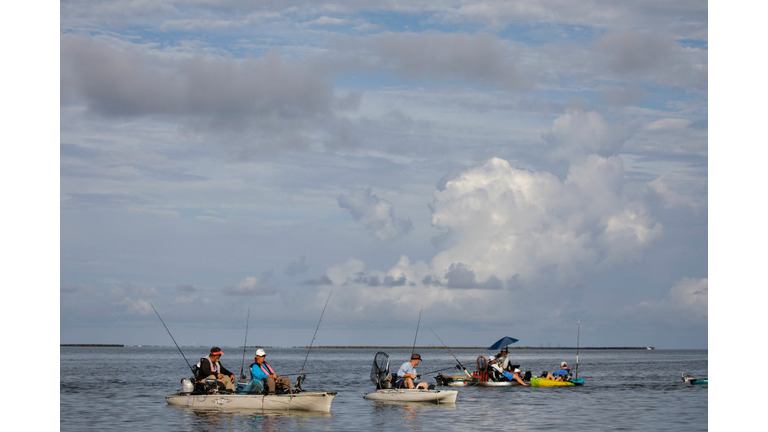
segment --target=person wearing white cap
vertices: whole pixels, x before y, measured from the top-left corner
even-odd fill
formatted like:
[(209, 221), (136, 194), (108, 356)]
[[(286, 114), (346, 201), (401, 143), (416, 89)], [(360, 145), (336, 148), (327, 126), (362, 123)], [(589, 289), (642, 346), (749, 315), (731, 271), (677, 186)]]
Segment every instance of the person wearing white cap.
[(515, 381), (521, 385), (525, 386), (529, 386), (530, 384), (525, 383), (521, 377), (520, 376), (521, 370), (518, 368), (514, 368), (514, 369), (511, 373), (509, 372), (505, 372), (503, 373), (504, 377), (511, 381)]
[(548, 373), (546, 378), (551, 380), (562, 381), (566, 380), (570, 375), (570, 370), (567, 364), (564, 360), (561, 364), (561, 369), (553, 373)]
[(200, 372), (199, 376), (202, 377), (202, 380), (209, 379), (216, 379), (217, 387), (220, 389), (235, 391), (234, 380), (235, 382), (235, 375), (230, 371), (220, 364), (219, 360), (224, 353), (223, 353), (219, 347), (211, 348), (209, 356), (202, 358), (200, 362), (197, 365)]
[(253, 380), (263, 380), (269, 394), (292, 393), (290, 379), (287, 377), (282, 377), (276, 374), (273, 368), (265, 362), (266, 352), (262, 349), (258, 349), (255, 354), (254, 358), (255, 362), (251, 365), (251, 374)]

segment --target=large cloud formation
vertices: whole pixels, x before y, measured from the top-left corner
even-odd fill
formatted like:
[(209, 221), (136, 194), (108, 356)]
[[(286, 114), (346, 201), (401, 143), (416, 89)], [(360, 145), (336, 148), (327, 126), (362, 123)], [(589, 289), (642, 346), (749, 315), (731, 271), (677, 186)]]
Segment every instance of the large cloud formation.
[[(400, 301), (406, 296), (445, 293), (445, 289), (475, 290), (479, 292), (502, 289), (516, 289), (547, 284), (556, 288), (570, 286), (591, 273), (625, 262), (637, 260), (663, 233), (663, 226), (655, 221), (642, 201), (629, 197), (623, 189), (624, 173), (622, 160), (618, 157), (606, 158), (591, 154), (582, 164), (572, 166), (566, 179), (562, 181), (549, 172), (533, 172), (515, 168), (503, 159), (493, 158), (483, 165), (470, 168), (459, 174), (434, 193), (431, 209), (433, 226), (445, 232), (438, 242), (442, 249), (428, 264), (421, 262), (411, 264), (405, 255), (396, 266), (385, 272), (365, 271), (360, 261), (335, 267), (326, 274), (335, 285), (362, 286), (387, 286), (394, 302)], [(374, 197), (370, 191), (361, 191), (340, 198), (340, 205), (353, 207), (348, 203), (371, 201)], [(370, 220), (391, 220), (388, 211), (368, 213)], [(407, 292), (415, 286), (427, 290), (413, 294)], [(387, 280), (400, 282), (396, 284), (375, 283)], [(376, 214), (384, 214), (385, 218), (372, 218)], [(359, 208), (375, 208), (359, 204)]]
[(581, 165), (573, 166), (564, 182), (548, 172), (532, 172), (513, 168), (504, 160), (495, 157), (482, 166), (471, 168), (445, 184), (444, 188), (435, 192), (432, 204), (432, 223), (436, 228), (447, 231), (449, 246), (433, 259), (432, 268), (438, 272), (448, 271), (455, 263), (462, 263), (475, 272), (479, 281), (494, 276), (506, 280), (516, 277), (524, 281), (535, 281), (547, 274), (562, 282), (584, 275), (600, 266), (635, 259), (662, 234), (662, 225), (655, 222), (641, 202), (632, 200), (623, 194), (622, 185), (624, 174), (622, 160), (618, 157), (604, 158), (593, 154)]

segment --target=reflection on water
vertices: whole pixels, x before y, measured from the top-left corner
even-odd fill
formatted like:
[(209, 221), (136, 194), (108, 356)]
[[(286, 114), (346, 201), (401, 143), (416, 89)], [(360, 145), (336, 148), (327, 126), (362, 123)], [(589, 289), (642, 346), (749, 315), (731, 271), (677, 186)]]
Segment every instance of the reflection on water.
[(286, 428), (286, 424), (291, 424), (296, 428), (309, 428), (312, 423), (302, 422), (302, 419), (311, 418), (332, 418), (330, 413), (293, 412), (242, 410), (202, 410), (185, 407), (168, 407), (183, 411), (183, 424), (190, 430), (208, 430), (213, 431), (239, 429), (245, 428), (254, 430), (275, 431)]
[[(305, 390), (338, 390), (330, 413), (268, 412), (245, 410), (201, 411), (166, 405), (165, 395), (180, 389), (179, 380), (190, 372), (176, 348), (92, 348), (62, 347), (60, 351), (60, 429), (66, 431), (95, 430), (163, 430), (186, 431), (253, 430), (275, 431), (280, 430), (438, 430), (495, 429), (536, 430), (707, 430), (708, 386), (684, 386), (679, 378), (683, 371), (703, 377), (708, 375), (707, 351), (635, 350), (587, 350), (580, 353), (579, 377), (585, 379), (584, 387), (445, 387), (460, 392), (456, 404), (386, 402), (363, 400), (363, 394), (374, 389), (369, 377), (371, 359), (377, 350), (314, 350), (307, 366), (308, 377), (304, 385)], [(515, 363), (535, 374), (551, 369), (561, 361), (575, 361), (575, 353), (565, 350), (513, 350), (509, 353)], [(290, 373), (301, 368), (306, 351), (301, 349), (272, 349), (272, 364), (281, 372)], [(456, 362), (446, 350), (431, 350), (422, 367), (430, 370), (453, 366)], [(451, 349), (463, 364), (473, 364), (478, 355), (486, 353), (473, 350)], [(388, 350), (395, 363), (408, 357), (410, 350)], [(183, 348), (188, 357), (199, 355), (191, 348)], [(87, 363), (88, 375), (77, 373)], [(236, 365), (225, 360), (224, 365), (232, 370)]]

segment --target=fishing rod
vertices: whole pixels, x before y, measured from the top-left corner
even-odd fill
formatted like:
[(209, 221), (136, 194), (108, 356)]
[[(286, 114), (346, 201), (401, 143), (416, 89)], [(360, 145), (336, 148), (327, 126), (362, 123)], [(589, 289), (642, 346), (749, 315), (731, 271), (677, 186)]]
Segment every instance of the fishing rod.
[(241, 367), (240, 379), (244, 379), (246, 378), (244, 374), (244, 362), (247, 343), (247, 336), (249, 320), (249, 316), (250, 308), (248, 308), (248, 312), (247, 319), (245, 337), (243, 349), (243, 357)]
[(471, 379), (472, 379), (472, 377), (467, 370), (456, 357), (448, 347), (442, 340), (434, 331), (434, 330), (430, 329), (446, 348), (453, 357), (457, 362), (459, 366), (463, 369), (465, 374)]
[(418, 333), (419, 327), (423, 309), (423, 305), (422, 304), (420, 311), (419, 319), (417, 325), (416, 334), (414, 339), (414, 343), (412, 349), (411, 355), (412, 357), (415, 350), (416, 341)]
[(576, 363), (575, 378), (578, 379), (579, 358), (579, 350), (580, 330), (580, 317), (578, 318), (577, 333), (577, 344)]
[(450, 366), (452, 367), (448, 367), (432, 371), (418, 374), (418, 377), (425, 375), (432, 374), (432, 373), (444, 371), (449, 369), (453, 369), (457, 366)]
[(332, 290), (331, 290), (327, 299), (319, 320), (307, 353), (304, 362), (300, 371), (298, 375), (299, 375), (296, 381), (295, 387), (300, 389), (301, 381), (303, 381), (303, 377), (305, 376), (304, 372), (304, 368), (306, 364), (307, 360), (313, 344), (323, 316), (332, 293)]
[(150, 304), (168, 333), (171, 338), (187, 364), (194, 376), (195, 372), (193, 368), (190, 364), (177, 343), (176, 342), (167, 326), (165, 324), (151, 301)]

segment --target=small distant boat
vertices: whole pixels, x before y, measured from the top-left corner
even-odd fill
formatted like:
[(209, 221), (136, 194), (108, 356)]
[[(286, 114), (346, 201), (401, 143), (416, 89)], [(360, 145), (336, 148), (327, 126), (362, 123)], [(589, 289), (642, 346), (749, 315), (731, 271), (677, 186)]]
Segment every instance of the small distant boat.
[(560, 381), (548, 379), (544, 377), (531, 377), (530, 382), (532, 387), (545, 387), (568, 386), (581, 386), (584, 384), (584, 380), (580, 378), (576, 379), (569, 379), (564, 381)]
[(368, 393), (363, 394), (365, 399), (377, 401), (396, 402), (418, 402), (444, 404), (455, 404), (459, 392), (455, 390), (414, 389), (394, 388), (393, 378), (389, 376), (389, 358), (387, 354), (383, 352), (379, 352), (375, 355), (370, 377), (372, 381), (376, 386), (376, 390)]
[(682, 374), (682, 378), (683, 384), (688, 385), (708, 385), (708, 379), (697, 379), (694, 377), (684, 372)]

